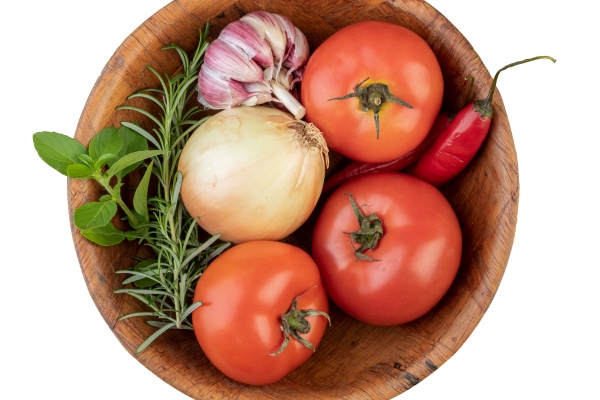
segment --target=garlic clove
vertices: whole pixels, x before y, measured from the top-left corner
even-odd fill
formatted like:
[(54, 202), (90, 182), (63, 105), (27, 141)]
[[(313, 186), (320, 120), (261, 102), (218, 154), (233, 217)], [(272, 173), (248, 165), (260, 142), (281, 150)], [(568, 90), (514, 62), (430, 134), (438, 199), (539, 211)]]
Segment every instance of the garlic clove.
[(257, 105), (267, 103), (273, 101), (274, 99), (272, 96), (272, 89), (270, 85), (263, 81), (259, 82), (254, 82), (242, 83), (245, 90), (250, 96), (241, 105)]
[(242, 50), (247, 56), (249, 60), (253, 60), (260, 66), (265, 69), (269, 68), (272, 70), (274, 65), (271, 47), (264, 37), (261, 37), (255, 29), (251, 25), (244, 21), (238, 20), (227, 25), (221, 32), (218, 38), (226, 42), (231, 45), (236, 46)]
[(198, 101), (207, 108), (212, 109), (225, 109), (230, 108), (235, 104), (245, 100), (245, 92), (243, 87), (221, 77), (204, 64), (199, 73), (198, 86)]
[(304, 72), (306, 68), (306, 63), (299, 68), (293, 71), (291, 80), (290, 85), (290, 89), (294, 89), (296, 83), (302, 82), (304, 74)]
[(282, 68), (279, 72), (275, 79), (279, 84), (289, 91), (291, 88), (292, 80), (288, 70), (286, 68)]
[(294, 38), (294, 42), (292, 46), (291, 50), (286, 58), (283, 63), (284, 66), (288, 68), (288, 76), (306, 64), (308, 60), (309, 56), (309, 45), (308, 41), (306, 37), (298, 28), (294, 27), (296, 31)]
[(205, 65), (221, 77), (228, 79), (244, 82), (250, 82), (263, 80), (263, 71), (257, 63), (249, 59), (237, 46), (231, 45), (224, 41), (217, 38), (207, 48), (205, 54), (203, 68)]
[(251, 25), (261, 37), (265, 38), (271, 48), (275, 65), (276, 65), (275, 73), (275, 77), (282, 66), (283, 60), (285, 59), (287, 38), (286, 37), (285, 29), (281, 24), (279, 19), (275, 15), (265, 11), (253, 11), (243, 16), (240, 20), (244, 21)]
[(296, 28), (292, 22), (287, 18), (281, 15), (277, 14), (273, 14), (278, 20), (285, 32), (286, 40), (286, 48), (285, 53), (283, 58), (284, 62), (289, 56), (293, 52), (294, 44), (296, 40), (296, 35), (297, 33)]
[(273, 93), (276, 98), (276, 100), (284, 104), (289, 113), (293, 115), (296, 120), (301, 120), (305, 115), (306, 111), (299, 101), (295, 98), (291, 92), (274, 80), (271, 81), (271, 86), (273, 89)]
[(240, 105), (253, 105), (260, 104), (272, 101), (271, 92), (269, 86), (264, 82), (258, 82), (244, 83), (220, 77), (216, 72), (203, 65), (199, 74), (198, 89), (198, 101), (208, 109), (228, 109)]

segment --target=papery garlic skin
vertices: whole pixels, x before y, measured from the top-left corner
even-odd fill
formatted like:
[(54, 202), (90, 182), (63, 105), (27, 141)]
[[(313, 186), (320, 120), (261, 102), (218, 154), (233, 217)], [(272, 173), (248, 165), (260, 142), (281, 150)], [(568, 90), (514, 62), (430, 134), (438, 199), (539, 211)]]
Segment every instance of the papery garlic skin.
[(284, 25), (287, 18), (264, 11), (254, 11), (243, 16), (240, 20), (250, 24), (259, 35), (271, 46), (275, 66), (276, 64), (275, 74), (277, 74), (281, 68), (286, 54), (287, 41), (286, 30)]
[[(264, 11), (255, 11), (245, 15), (239, 20), (228, 24), (207, 48), (203, 64), (199, 72), (198, 87), (198, 101), (208, 109), (227, 109), (242, 105), (255, 105), (276, 102), (278, 107), (286, 109), (297, 119), (303, 119), (305, 111), (296, 94), (295, 85), (302, 81), (303, 71), (309, 57), (309, 47), (307, 37), (286, 17)], [(274, 90), (273, 83), (280, 84)], [(285, 87), (285, 93), (280, 90)]]
[(221, 78), (217, 73), (209, 68), (205, 68), (200, 71), (198, 88), (203, 94), (203, 96), (199, 96), (198, 101), (207, 108), (212, 109), (227, 109), (237, 105), (251, 105), (262, 104), (273, 101), (272, 93), (272, 88), (263, 80), (245, 83), (235, 80)]
[[(302, 68), (302, 71), (307, 64), (309, 57), (309, 44), (307, 39), (305, 35), (296, 27), (296, 32), (295, 41), (291, 50), (288, 55), (284, 61), (283, 66), (288, 68), (288, 76)], [(301, 81), (301, 75), (295, 77), (297, 80)]]
[(232, 45), (239, 47), (246, 55), (250, 59), (254, 61), (263, 68), (269, 68), (273, 69), (274, 64), (273, 59), (273, 53), (269, 44), (252, 25), (247, 22), (242, 20), (238, 20), (229, 24), (223, 29), (219, 35), (219, 39)]
[(215, 40), (207, 47), (203, 67), (211, 68), (218, 76), (225, 77), (231, 80), (236, 80), (242, 82), (255, 82), (263, 79), (263, 72), (259, 65), (249, 59), (245, 53), (239, 47), (229, 44), (222, 40)]
[(239, 243), (251, 240), (280, 240), (293, 232), (306, 221), (316, 205), (322, 190), (328, 158), (326, 145), (320, 133), (308, 132), (305, 136), (302, 128), (312, 125), (294, 119), (290, 114), (271, 107), (257, 106), (253, 107), (238, 107), (222, 111), (211, 117), (194, 132), (184, 147), (178, 166), (183, 175), (181, 198), (189, 214), (194, 218), (198, 217), (198, 224), (210, 234), (221, 233), (221, 240)]

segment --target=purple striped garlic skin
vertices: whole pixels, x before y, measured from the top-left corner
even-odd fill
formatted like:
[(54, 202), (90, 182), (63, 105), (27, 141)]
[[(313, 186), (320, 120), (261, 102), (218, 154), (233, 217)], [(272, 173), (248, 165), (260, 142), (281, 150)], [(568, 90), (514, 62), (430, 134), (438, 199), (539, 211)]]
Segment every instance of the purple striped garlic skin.
[(263, 11), (256, 11), (244, 15), (240, 20), (248, 23), (271, 47), (273, 56), (273, 61), (276, 66), (274, 74), (276, 75), (281, 68), (284, 60), (287, 43), (287, 39), (285, 29), (281, 20), (274, 14)]
[(255, 62), (264, 69), (274, 67), (273, 54), (269, 43), (248, 23), (242, 20), (239, 20), (227, 25), (220, 33), (219, 39), (231, 45), (236, 46), (244, 52), (248, 58)]

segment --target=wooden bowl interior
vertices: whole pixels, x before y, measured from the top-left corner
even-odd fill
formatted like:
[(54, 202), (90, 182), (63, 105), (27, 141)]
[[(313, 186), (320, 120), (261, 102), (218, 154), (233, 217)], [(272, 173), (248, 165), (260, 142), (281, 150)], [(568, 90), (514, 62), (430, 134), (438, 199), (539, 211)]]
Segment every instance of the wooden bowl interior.
[[(192, 398), (250, 398), (271, 399), (294, 398), (321, 399), (358, 398), (391, 398), (409, 389), (432, 373), (457, 351), (475, 328), (493, 299), (507, 264), (515, 232), (519, 190), (516, 154), (507, 117), (500, 94), (496, 93), (494, 101), (495, 114), (490, 133), (477, 157), (461, 175), (442, 189), (457, 213), (464, 235), (463, 260), (457, 277), (449, 292), (433, 310), (418, 320), (401, 326), (383, 328), (364, 324), (350, 318), (333, 306), (332, 323), (315, 355), (303, 366), (278, 383), (262, 387), (246, 386), (228, 379), (212, 366), (202, 353), (191, 331), (172, 331), (165, 334), (140, 355), (134, 355), (135, 349), (155, 330), (139, 317), (117, 322), (120, 315), (144, 310), (140, 302), (126, 295), (113, 294), (123, 280), (114, 273), (131, 265), (140, 248), (127, 242), (113, 247), (99, 247), (84, 239), (71, 222), (75, 247), (90, 294), (107, 324), (125, 348), (145, 366), (165, 381)], [(196, 46), (199, 31), (208, 20), (211, 27), (211, 38), (215, 38), (223, 27), (248, 12), (259, 9), (286, 15), (305, 33), (313, 50), (337, 29), (361, 20), (382, 20), (404, 25), (422, 36), (432, 47), (444, 71), (445, 91), (443, 110), (456, 110), (464, 105), (467, 88), (464, 78), (470, 74), (475, 77), (474, 98), (484, 98), (491, 82), (491, 76), (469, 43), (449, 21), (426, 2), (419, 0), (382, 1), (364, 0), (323, 2), (314, 0), (296, 1), (227, 0), (223, 1), (178, 0), (171, 3), (152, 16), (127, 38), (108, 62), (92, 91), (82, 113), (75, 137), (86, 144), (97, 131), (107, 126), (118, 126), (122, 120), (135, 121), (148, 126), (136, 113), (114, 110), (125, 102), (128, 95), (139, 89), (158, 85), (156, 78), (144, 67), (151, 65), (158, 70), (172, 73), (179, 67), (179, 59), (175, 53), (161, 50), (164, 45), (175, 43), (190, 51)], [(87, 181), (68, 180), (69, 214), (80, 205), (98, 199), (101, 189)], [(308, 250), (311, 225), (311, 220), (288, 240)]]

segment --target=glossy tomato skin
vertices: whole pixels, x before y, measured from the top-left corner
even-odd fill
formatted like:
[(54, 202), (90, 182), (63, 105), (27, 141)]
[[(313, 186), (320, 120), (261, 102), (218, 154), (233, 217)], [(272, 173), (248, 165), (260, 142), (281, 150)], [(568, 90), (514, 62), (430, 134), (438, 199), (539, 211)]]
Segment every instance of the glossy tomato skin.
[[(366, 162), (387, 162), (402, 156), (415, 148), (426, 136), (440, 110), (443, 96), (443, 76), (435, 54), (424, 40), (411, 30), (396, 24), (376, 21), (365, 21), (352, 24), (336, 32), (323, 42), (311, 55), (304, 74), (301, 87), (301, 101), (306, 109), (306, 119), (316, 125), (322, 132), (330, 149), (354, 160)], [(377, 139), (373, 111), (361, 111), (358, 99), (330, 100), (353, 92), (355, 86), (366, 78), (370, 78), (361, 87), (373, 83), (381, 83), (387, 85), (390, 93), (410, 104), (413, 109), (391, 102), (386, 102), (379, 111), (380, 135)]]
[[(447, 291), (454, 279), (459, 267), (461, 256), (462, 236), (458, 220), (451, 206), (442, 194), (433, 186), (416, 178), (400, 173), (382, 173), (364, 175), (353, 179), (340, 186), (327, 200), (319, 216), (313, 233), (312, 254), (321, 271), (321, 275), (330, 299), (349, 315), (366, 323), (384, 326), (391, 326), (409, 322), (422, 316), (435, 306)], [(354, 254), (348, 232), (357, 231), (359, 225), (350, 205), (350, 200), (347, 193), (351, 193), (365, 216), (374, 213), (382, 220), (384, 235), (374, 250), (366, 250), (364, 254), (378, 261), (358, 260)]]
[[(202, 305), (192, 313), (192, 321), (196, 337), (204, 353), (216, 368), (232, 379), (245, 384), (262, 385), (276, 382), (305, 362), (315, 352), (292, 338), (285, 349), (278, 355), (272, 356), (282, 345), (284, 337), (280, 327), (282, 314), (288, 311), (294, 298), (300, 294), (296, 309), (314, 309), (328, 313), (328, 300), (316, 265), (308, 253), (292, 245), (271, 241), (252, 241), (237, 245), (227, 250), (211, 263), (199, 280), (195, 290), (194, 301), (203, 301)], [(329, 322), (322, 316), (312, 316), (305, 319), (311, 324), (310, 332), (302, 336), (317, 347)]]

